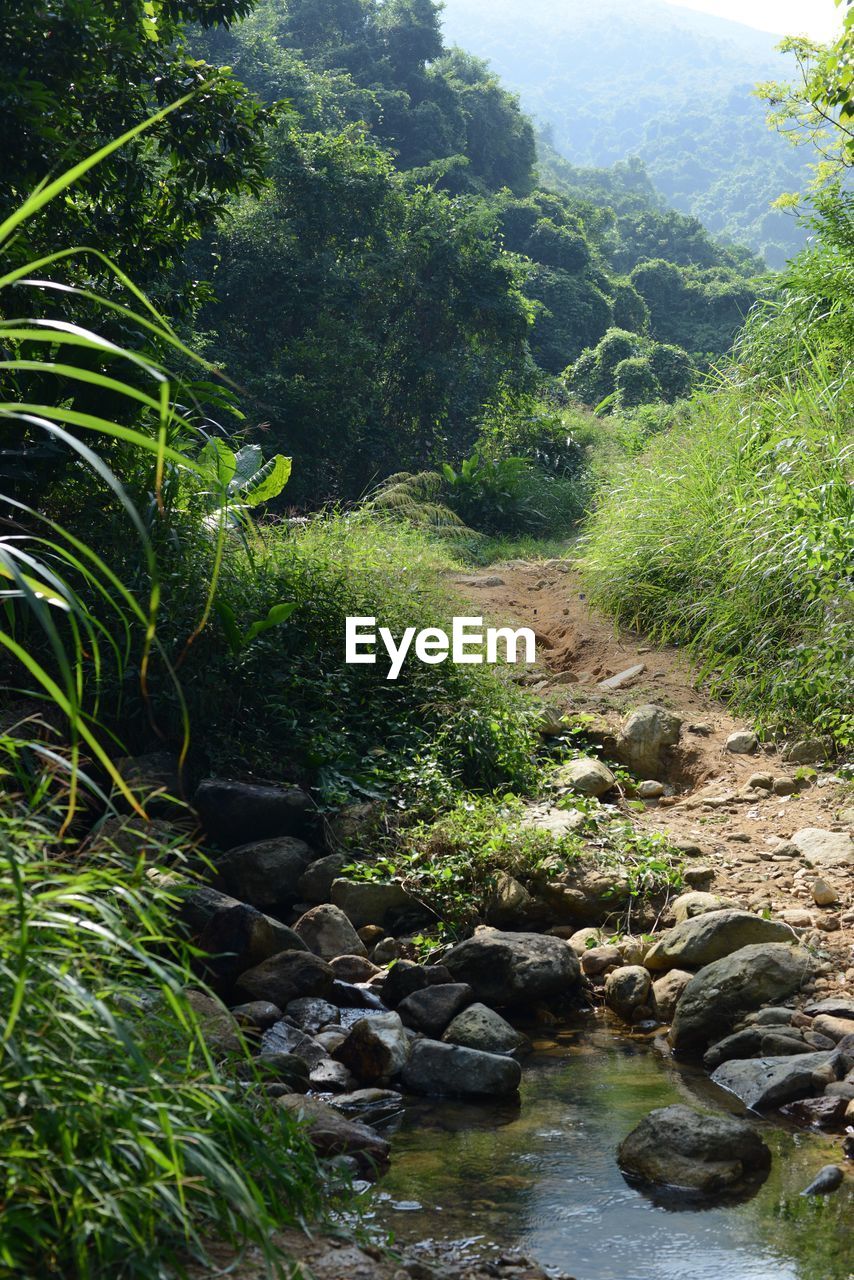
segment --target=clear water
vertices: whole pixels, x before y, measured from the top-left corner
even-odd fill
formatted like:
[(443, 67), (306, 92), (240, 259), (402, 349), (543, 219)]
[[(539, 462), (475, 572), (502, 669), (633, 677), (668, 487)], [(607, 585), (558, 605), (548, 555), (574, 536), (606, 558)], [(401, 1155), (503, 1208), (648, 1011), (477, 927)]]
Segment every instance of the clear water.
[(401, 1242), (479, 1237), (502, 1248), (515, 1247), (582, 1280), (851, 1280), (854, 1271), (854, 1177), (830, 1197), (801, 1197), (800, 1193), (823, 1164), (840, 1161), (839, 1138), (829, 1139), (756, 1121), (773, 1153), (772, 1173), (753, 1197), (740, 1203), (703, 1208), (657, 1202), (624, 1181), (614, 1159), (618, 1143), (650, 1109), (676, 1102), (736, 1110), (738, 1104), (710, 1085), (703, 1073), (675, 1064), (650, 1042), (620, 1034), (605, 1026), (600, 1016), (579, 1027), (542, 1035), (524, 1067), (521, 1105), (476, 1105), (431, 1101), (408, 1107), (405, 1121), (393, 1141), (393, 1167), (374, 1192), (375, 1221)]

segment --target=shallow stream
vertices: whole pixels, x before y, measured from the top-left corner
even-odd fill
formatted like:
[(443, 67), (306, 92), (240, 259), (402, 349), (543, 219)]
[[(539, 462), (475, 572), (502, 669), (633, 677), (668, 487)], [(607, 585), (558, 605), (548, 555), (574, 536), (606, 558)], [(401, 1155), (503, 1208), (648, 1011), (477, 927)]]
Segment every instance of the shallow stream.
[(854, 1177), (830, 1198), (799, 1196), (823, 1163), (840, 1161), (840, 1138), (829, 1139), (756, 1121), (773, 1153), (772, 1169), (766, 1183), (746, 1202), (702, 1208), (653, 1200), (623, 1180), (614, 1157), (619, 1142), (649, 1110), (675, 1102), (714, 1107), (731, 1105), (698, 1069), (676, 1064), (647, 1040), (621, 1035), (598, 1014), (582, 1025), (538, 1034), (533, 1055), (525, 1060), (520, 1105), (472, 1105), (433, 1100), (408, 1106), (405, 1120), (393, 1141), (393, 1167), (374, 1192), (375, 1221), (403, 1243), (434, 1239), (466, 1239), (520, 1250), (581, 1280), (850, 1280), (854, 1273)]

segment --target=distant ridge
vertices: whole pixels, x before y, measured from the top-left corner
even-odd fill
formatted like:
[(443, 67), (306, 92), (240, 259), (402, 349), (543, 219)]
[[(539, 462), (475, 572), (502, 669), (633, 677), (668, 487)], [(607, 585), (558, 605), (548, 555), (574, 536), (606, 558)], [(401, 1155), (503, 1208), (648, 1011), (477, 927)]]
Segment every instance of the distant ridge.
[(763, 105), (751, 94), (757, 81), (790, 77), (793, 64), (775, 49), (778, 37), (739, 23), (654, 0), (459, 0), (446, 0), (443, 18), (446, 40), (489, 60), (497, 74), (516, 92), (560, 153), (576, 165), (607, 166), (636, 154), (643, 159), (658, 189), (675, 207), (700, 217), (711, 229), (763, 253), (772, 265), (778, 265), (803, 243), (803, 234), (791, 216), (770, 210), (771, 202), (784, 191), (802, 188), (809, 179), (808, 156), (766, 130)]

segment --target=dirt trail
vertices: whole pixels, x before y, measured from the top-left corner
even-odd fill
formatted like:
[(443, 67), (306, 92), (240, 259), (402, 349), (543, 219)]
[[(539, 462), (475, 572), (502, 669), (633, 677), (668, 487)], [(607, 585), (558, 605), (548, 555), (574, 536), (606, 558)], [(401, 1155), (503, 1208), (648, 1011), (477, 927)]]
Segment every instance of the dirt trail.
[[(836, 991), (854, 989), (854, 877), (851, 868), (821, 872), (839, 899), (830, 906), (817, 906), (812, 892), (818, 873), (809, 870), (786, 843), (804, 827), (844, 832), (854, 825), (854, 795), (829, 769), (820, 769), (813, 783), (804, 784), (801, 766), (784, 762), (781, 748), (770, 743), (745, 756), (724, 749), (729, 734), (751, 726), (696, 688), (696, 673), (686, 655), (674, 646), (654, 646), (641, 635), (616, 629), (611, 621), (590, 609), (570, 561), (541, 562), (515, 561), (455, 580), (455, 589), (464, 597), (467, 609), (502, 625), (530, 626), (537, 634), (537, 667), (523, 678), (526, 685), (559, 713), (586, 712), (606, 721), (615, 734), (627, 712), (643, 703), (656, 702), (683, 718), (682, 739), (665, 782), (669, 794), (631, 815), (641, 828), (667, 832), (674, 842), (714, 869), (713, 891), (739, 900), (751, 908), (787, 914), (809, 943), (828, 955), (817, 985)], [(799, 789), (789, 797), (746, 785), (759, 772), (792, 781)], [(642, 663), (643, 670), (617, 690), (603, 689), (599, 683)]]

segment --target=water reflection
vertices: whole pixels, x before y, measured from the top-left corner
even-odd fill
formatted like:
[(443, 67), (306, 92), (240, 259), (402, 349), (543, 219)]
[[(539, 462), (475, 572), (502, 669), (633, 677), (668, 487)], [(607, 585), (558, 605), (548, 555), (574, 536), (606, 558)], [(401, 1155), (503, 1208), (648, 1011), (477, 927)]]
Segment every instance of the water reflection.
[(526, 1061), (520, 1105), (474, 1107), (467, 1104), (424, 1102), (409, 1108), (394, 1144), (392, 1169), (376, 1190), (376, 1217), (401, 1240), (412, 1241), (429, 1236), (452, 1238), (481, 1234), (503, 1247), (517, 1246), (585, 1280), (850, 1280), (850, 1230), (854, 1216), (851, 1180), (834, 1197), (802, 1199), (798, 1194), (822, 1165), (838, 1158), (838, 1144), (759, 1123), (774, 1155), (770, 1177), (753, 1198), (736, 1204), (700, 1207), (643, 1193), (623, 1180), (614, 1155), (620, 1140), (650, 1109), (679, 1101), (697, 1105), (731, 1105), (700, 1072), (662, 1057), (653, 1040), (618, 1038), (596, 1019), (537, 1041), (535, 1055)]

